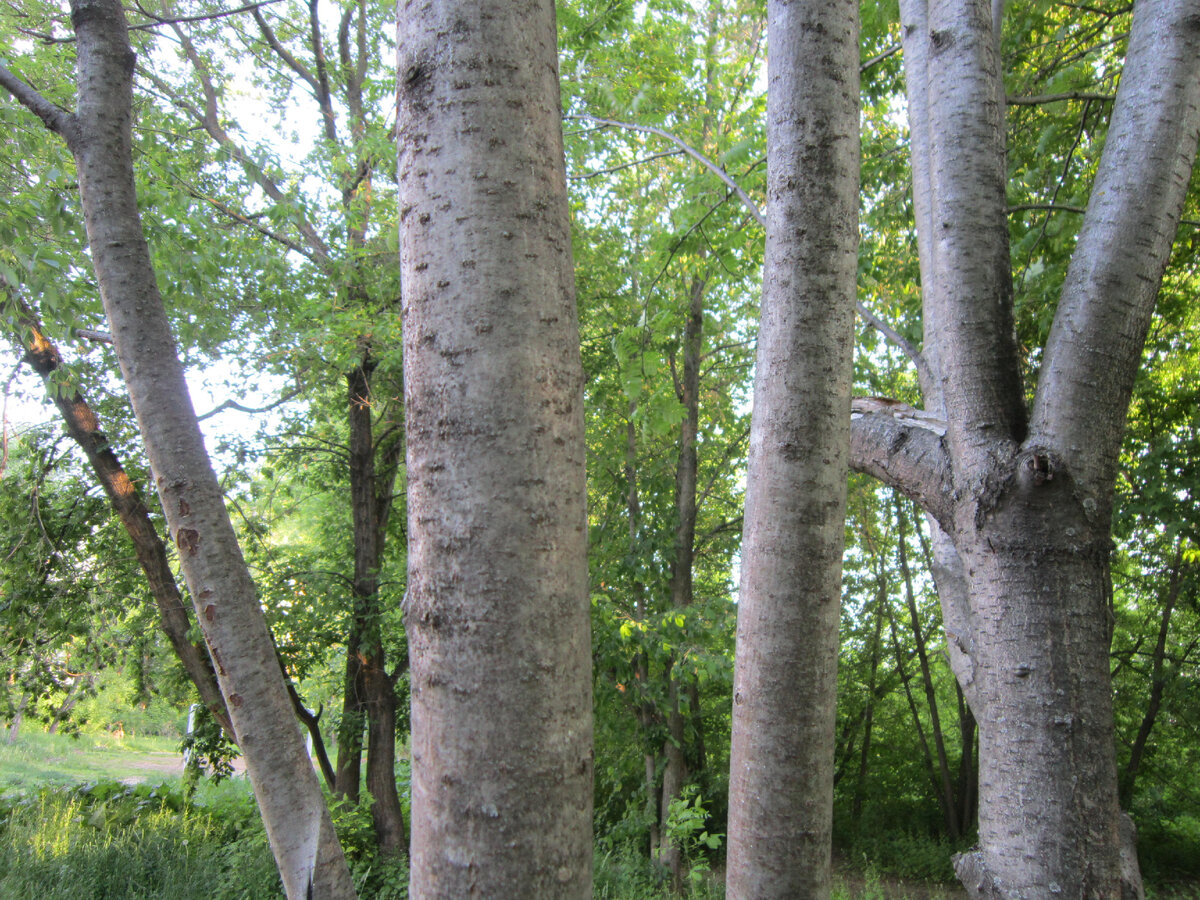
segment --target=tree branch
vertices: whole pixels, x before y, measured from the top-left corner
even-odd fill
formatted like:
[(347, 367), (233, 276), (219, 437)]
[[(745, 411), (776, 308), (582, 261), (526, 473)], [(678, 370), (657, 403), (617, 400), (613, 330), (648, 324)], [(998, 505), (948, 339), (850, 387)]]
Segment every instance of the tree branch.
[(1074, 461), (1071, 473), (1085, 498), (1107, 510), (1132, 387), (1161, 282), (1180, 219), (1200, 136), (1200, 37), (1193, 0), (1145, 0), (1136, 4), (1129, 46), (1105, 145), (1046, 348), (1036, 395), (1030, 442)]
[(715, 175), (730, 188), (760, 225), (765, 227), (765, 217), (758, 206), (728, 172), (674, 134), (655, 127), (630, 123), (584, 114), (572, 114), (565, 118), (589, 121), (602, 125), (656, 135), (678, 146), (681, 150)]
[(262, 35), (270, 47), (280, 59), (312, 89), (315, 96), (320, 89), (316, 77), (286, 49), (279, 40), (271, 26), (256, 8), (252, 13)]
[(250, 414), (256, 414), (269, 412), (294, 399), (302, 390), (298, 387), (287, 392), (271, 403), (261, 407), (254, 408), (246, 406), (232, 399), (226, 400), (205, 414), (196, 416), (198, 421), (202, 421), (230, 409)]
[(141, 73), (150, 80), (166, 98), (193, 117), (218, 144), (225, 149), (247, 174), (276, 204), (285, 205), (293, 210), (296, 227), (312, 251), (310, 258), (323, 265), (329, 265), (331, 261), (328, 247), (312, 225), (274, 180), (232, 138), (220, 123), (216, 92), (207, 66), (185, 32), (177, 26), (172, 26), (190, 63), (200, 82), (205, 101), (203, 110), (178, 95), (171, 87), (153, 73), (142, 68)]
[(7, 67), (0, 65), (0, 86), (7, 90), (17, 101), (40, 119), (48, 130), (61, 136), (73, 152), (78, 144), (80, 136), (77, 122), (74, 115), (52, 103), (30, 85), (10, 71)]
[(1110, 102), (1115, 99), (1115, 95), (1090, 92), (1074, 91), (1061, 93), (1027, 96), (1009, 96), (1006, 101), (1008, 106), (1027, 106), (1040, 105), (1069, 100), (1094, 101)]
[(1009, 206), (1007, 211), (1011, 214), (1016, 212), (1036, 210), (1057, 211), (1063, 211), (1083, 214), (1087, 210), (1083, 207), (1071, 205), (1051, 203), (1027, 203)]
[(853, 470), (870, 475), (897, 489), (917, 503), (946, 529), (951, 527), (954, 506), (951, 463), (943, 438), (947, 424), (932, 414), (886, 398), (855, 398), (851, 405), (852, 432), (850, 466)]
[(138, 11), (153, 21), (129, 26), (129, 31), (140, 30), (148, 30), (163, 25), (172, 25), (184, 23), (191, 23), (215, 20), (251, 11), (256, 11), (261, 7), (280, 2), (282, 0), (260, 0), (260, 2), (248, 4), (234, 9), (219, 11), (203, 15), (163, 18), (148, 10), (141, 3), (135, 4)]

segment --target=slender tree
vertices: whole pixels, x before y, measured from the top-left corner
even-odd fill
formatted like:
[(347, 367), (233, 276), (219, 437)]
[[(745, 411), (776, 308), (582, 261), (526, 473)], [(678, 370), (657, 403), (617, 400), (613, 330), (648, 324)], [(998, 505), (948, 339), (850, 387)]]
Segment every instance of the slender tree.
[(345, 898), (355, 895), (349, 872), (296, 724), (273, 646), (205, 448), (164, 309), (138, 210), (132, 162), (132, 75), (135, 61), (122, 8), (115, 0), (73, 0), (71, 14), (77, 40), (77, 110), (73, 114), (56, 107), (5, 68), (0, 68), (0, 84), (66, 141), (77, 163), (81, 198), (93, 263), (121, 368), (140, 427), (166, 517), (247, 766), (272, 847), (289, 897)]
[(773, 0), (768, 7), (768, 196), (764, 280), (747, 485), (734, 690), (727, 892), (733, 900), (828, 897), (831, 885), (831, 839), (837, 648), (849, 438), (859, 176), (858, 4), (849, 0), (810, 3)]
[(560, 120), (554, 8), (549, 0), (406, 2), (399, 6), (399, 164), (408, 476), (409, 576), (406, 610), (412, 685), (412, 799), (411, 894), (417, 898), (483, 896), (588, 897), (591, 892), (592, 739), (582, 383)]

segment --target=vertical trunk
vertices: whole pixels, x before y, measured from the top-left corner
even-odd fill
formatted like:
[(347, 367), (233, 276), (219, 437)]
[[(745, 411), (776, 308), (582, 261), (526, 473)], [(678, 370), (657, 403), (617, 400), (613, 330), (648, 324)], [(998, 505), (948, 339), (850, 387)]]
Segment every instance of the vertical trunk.
[(938, 796), (947, 833), (954, 841), (960, 837), (965, 826), (958, 818), (958, 810), (941, 725), (941, 719), (923, 632), (916, 603), (912, 577), (908, 562), (907, 537), (907, 523), (901, 499), (896, 496), (896, 513), (898, 526), (899, 558), (911, 628), (915, 643), (930, 720), (930, 726), (937, 758), (937, 775), (934, 779), (933, 787)]
[(79, 701), (84, 683), (89, 683), (93, 682), (93, 676), (84, 674), (74, 676), (69, 693), (61, 705), (55, 712), (48, 728), (48, 734), (56, 733), (60, 724), (68, 718), (71, 712)]
[[(676, 474), (675, 500), (677, 520), (669, 586), (672, 609), (685, 609), (693, 604), (693, 576), (697, 511), (697, 492), (700, 364), (703, 338), (703, 305), (705, 281), (697, 276), (690, 285), (688, 313), (684, 332), (682, 378), (677, 379), (677, 394), (685, 412), (681, 426)], [(688, 778), (688, 762), (685, 750), (687, 738), (687, 721), (682, 709), (684, 694), (687, 699), (688, 713), (695, 727), (699, 721), (698, 686), (672, 666), (666, 674), (669, 681), (667, 721), (668, 735), (663, 747), (665, 761), (660, 806), (660, 833), (668, 839), (667, 822), (670, 804), (678, 798)], [(682, 886), (682, 850), (675, 841), (665, 840), (658, 859), (667, 868), (677, 889)]]
[(768, 187), (766, 254), (745, 512), (734, 690), (727, 890), (731, 900), (828, 897), (831, 885), (832, 794), (837, 654), (847, 468), (859, 177), (858, 4), (848, 1), (791, 3), (769, 2)]
[(29, 699), (29, 694), (22, 694), (21, 698), (11, 717), (7, 731), (7, 736), (6, 740), (8, 744), (15, 743), (19, 735), (21, 726), (23, 721), (24, 711)]
[(404, 847), (404, 824), (394, 776), (395, 748), (395, 698), (392, 680), (388, 675), (380, 631), (379, 571), (382, 560), (390, 501), (380, 499), (380, 488), (389, 496), (393, 486), (395, 467), (389, 467), (390, 477), (380, 486), (376, 471), (377, 448), (373, 437), (371, 378), (377, 363), (366, 348), (360, 364), (348, 374), (349, 444), (351, 497), (354, 543), (353, 614), (347, 649), (346, 688), (354, 693), (344, 698), (345, 752), (339, 743), (339, 787), (344, 787), (347, 797), (357, 801), (361, 764), (363, 722), (366, 718), (368, 746), (367, 787), (372, 798), (371, 813), (380, 850), (399, 853)]
[(879, 585), (875, 600), (876, 609), (874, 629), (872, 634), (870, 668), (868, 680), (866, 705), (863, 716), (863, 743), (861, 749), (856, 783), (852, 803), (852, 818), (857, 824), (861, 817), (863, 797), (867, 775), (872, 736), (877, 676), (880, 656), (881, 634), (884, 617), (884, 605), (888, 602), (887, 585), (882, 572), (878, 572)]
[(1108, 530), (1094, 530), (1064, 476), (1039, 487), (1017, 488), (975, 544), (964, 552), (978, 628), (973, 683), (979, 732), (979, 850), (956, 858), (956, 869), (968, 890), (978, 897), (1025, 897), (1045, 891), (1072, 897), (1123, 897), (1119, 861), (1120, 836), (1108, 654), (1106, 587), (1108, 576)]
[(557, 80), (554, 5), (548, 0), (448, 3), (403, 2), (399, 8), (399, 159), (410, 550), (406, 621), (410, 645), (413, 750), (411, 892), (416, 897), (521, 896), (581, 898), (591, 894), (592, 739), (582, 388)]
[(1133, 743), (1129, 760), (1121, 774), (1120, 791), (1122, 805), (1127, 807), (1132, 799), (1143, 756), (1161, 704), (1165, 684), (1164, 669), (1167, 642), (1172, 614), (1179, 597), (1183, 580), (1183, 542), (1179, 541), (1170, 571), (1166, 595), (1163, 605), (1158, 633), (1151, 663), (1151, 686), (1145, 712)]
[(364, 681), (367, 711), (368, 733), (368, 752), (366, 782), (367, 791), (373, 800), (371, 810), (377, 845), (382, 854), (400, 854), (405, 852), (407, 846), (404, 820), (395, 778), (395, 750), (396, 700), (393, 681), (383, 666), (384, 658), (382, 645), (376, 644), (371, 655), (371, 663), (365, 669)]
[[(638, 488), (636, 402), (631, 400), (626, 428), (626, 452), (624, 470), (627, 486), (626, 507), (629, 526), (630, 556), (636, 560), (640, 552), (641, 514), (640, 493)], [(644, 782), (646, 798), (645, 815), (649, 830), (649, 859), (658, 860), (661, 849), (658, 779), (658, 756), (654, 753), (645, 753), (644, 758)], [(637, 721), (643, 735), (649, 734), (657, 720), (654, 704), (643, 698), (638, 698)], [(639, 578), (632, 584), (634, 617), (639, 620), (645, 615), (645, 586)], [(634, 662), (635, 679), (643, 692), (649, 682), (645, 653), (639, 652)]]
[(957, 792), (960, 799), (960, 811), (959, 820), (962, 824), (964, 831), (970, 831), (975, 817), (978, 792), (978, 772), (975, 762), (976, 724), (974, 716), (964, 697), (963, 693), (956, 681), (956, 695), (958, 702), (959, 726), (959, 736), (961, 751), (957, 784)]
[(88, 239), (117, 354), (150, 459), (163, 507), (244, 756), (266, 828), (289, 897), (353, 897), (353, 885), (292, 711), (270, 637), (203, 443), (154, 275), (137, 208), (131, 154), (131, 76), (134, 60), (122, 11), (114, 0), (73, 0), (72, 21), (78, 34), (79, 106), (68, 140), (77, 161)]
[(912, 689), (911, 683), (912, 677), (908, 672), (905, 665), (906, 652), (900, 641), (898, 629), (894, 613), (888, 608), (889, 625), (896, 662), (896, 669), (902, 685), (920, 747), (932, 790), (937, 798), (944, 820), (948, 816), (945, 796), (941, 789), (933, 757)]
[(343, 690), (341, 719), (337, 732), (337, 752), (334, 785), (334, 792), (336, 796), (356, 805), (360, 800), (361, 768), (365, 711), (364, 704), (365, 689), (361, 645), (361, 630), (359, 624), (359, 617), (357, 609), (352, 616), (350, 631), (347, 636), (345, 668), (343, 678)]

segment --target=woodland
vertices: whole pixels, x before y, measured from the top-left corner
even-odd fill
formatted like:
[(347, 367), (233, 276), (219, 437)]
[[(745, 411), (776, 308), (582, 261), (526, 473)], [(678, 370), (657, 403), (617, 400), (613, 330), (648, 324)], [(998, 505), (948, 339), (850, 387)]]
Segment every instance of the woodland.
[[(227, 897), (830, 897), (841, 870), (959, 885), (973, 898), (1189, 896), (1200, 882), (1200, 321), (1200, 1), (1114, 2), (585, 0), (376, 4), (373, 0), (3, 0), (0, 5), (0, 303), (6, 359), (0, 490), (0, 708), (10, 744), (31, 731), (167, 735), (188, 747), (190, 772), (221, 780), (243, 755), (276, 871), (226, 862)], [(29, 799), (1, 798), (0, 845)]]

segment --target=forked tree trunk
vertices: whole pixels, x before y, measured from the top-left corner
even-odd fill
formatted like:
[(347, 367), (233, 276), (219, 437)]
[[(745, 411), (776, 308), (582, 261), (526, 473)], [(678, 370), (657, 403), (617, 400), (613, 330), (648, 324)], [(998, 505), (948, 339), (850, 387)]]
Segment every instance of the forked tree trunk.
[(772, 1), (768, 5), (768, 198), (764, 285), (755, 382), (741, 571), (734, 692), (727, 891), (731, 900), (827, 898), (831, 887), (831, 836), (837, 654), (847, 470), (859, 179), (858, 4), (847, 0), (808, 3)]
[(123, 12), (116, 0), (73, 0), (70, 11), (77, 38), (78, 108), (74, 116), (61, 111), (4, 70), (0, 70), (3, 85), (67, 141), (77, 163), (87, 235), (97, 279), (121, 368), (142, 433), (166, 517), (244, 756), (273, 851), (289, 898), (348, 898), (354, 895), (352, 882), (299, 731), (266, 624), (206, 452), (153, 271), (137, 205), (132, 160), (132, 78), (134, 60)]
[(411, 891), (414, 898), (508, 897), (581, 898), (591, 896), (592, 741), (582, 385), (560, 118), (554, 9), (551, 0), (454, 0), (432, 5), (414, 0), (399, 7), (399, 167), (408, 469), (409, 571), (406, 619), (410, 645), (413, 753)]
[(1108, 566), (1114, 481), (1129, 397), (1200, 139), (1200, 0), (1144, 0), (1136, 5), (1127, 58), (1097, 175), (1044, 353), (1030, 416), (1013, 341), (1011, 274), (1005, 201), (1004, 100), (991, 6), (984, 0), (901, 0), (925, 328), (926, 398), (942, 423), (900, 404), (887, 409), (856, 400), (854, 465), (906, 491), (935, 520), (934, 555), (951, 663), (979, 726), (979, 850), (958, 857), (957, 872), (973, 898), (1130, 898), (1142, 895), (1130, 826), (1118, 809), (1108, 653)]

